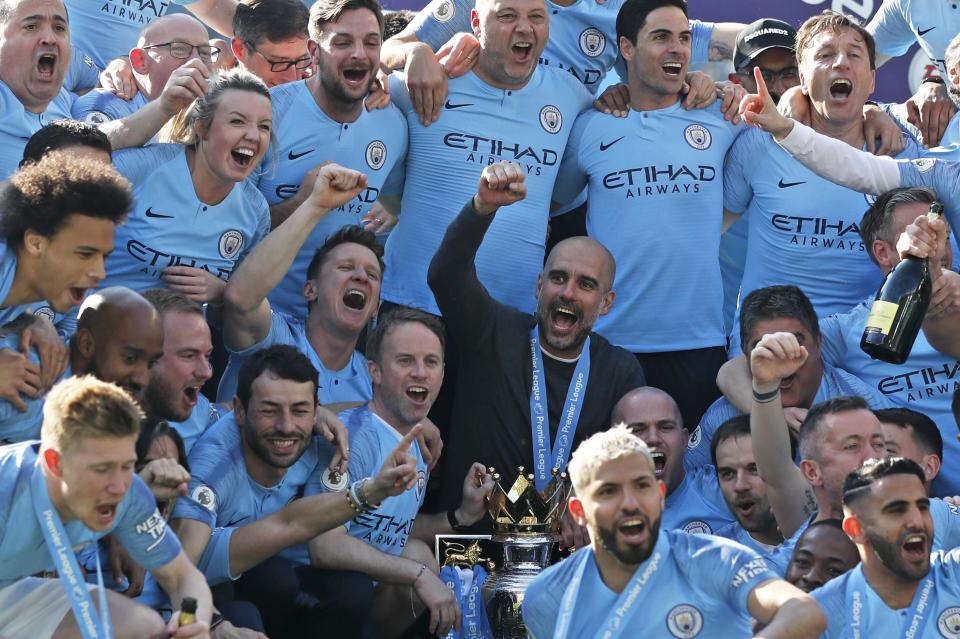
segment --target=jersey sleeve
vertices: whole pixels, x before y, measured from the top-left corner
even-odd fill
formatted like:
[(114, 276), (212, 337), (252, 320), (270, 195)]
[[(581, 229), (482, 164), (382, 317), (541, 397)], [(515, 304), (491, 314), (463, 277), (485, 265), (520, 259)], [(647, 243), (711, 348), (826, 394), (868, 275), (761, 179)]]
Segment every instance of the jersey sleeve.
[(285, 315), (278, 311), (272, 311), (271, 324), (267, 335), (258, 343), (239, 351), (229, 351), (241, 357), (246, 357), (258, 351), (271, 346), (279, 344), (284, 345), (296, 346), (292, 330)]
[(380, 465), (379, 453), (380, 447), (374, 426), (366, 424), (350, 434), (350, 457), (348, 466), (351, 481), (374, 476), (379, 469)]
[(839, 367), (846, 356), (846, 348), (845, 331), (849, 322), (848, 314), (839, 315), (835, 314), (819, 320), (820, 331), (822, 336), (821, 355), (823, 361), (835, 367)]
[(591, 111), (586, 111), (576, 119), (566, 146), (556, 179), (553, 192), (552, 199), (560, 204), (569, 204), (580, 194), (587, 183), (587, 176), (581, 160), (581, 145), (588, 128), (588, 124), (591, 119)]
[(955, 233), (960, 226), (960, 222), (957, 218), (957, 214), (960, 209), (960, 193), (956, 186), (960, 181), (960, 164), (950, 161), (946, 161), (929, 158), (922, 158), (911, 160), (902, 160), (898, 162), (900, 181), (903, 186), (926, 186), (933, 189), (944, 206), (944, 216)]
[(723, 186), (723, 205), (725, 209), (735, 213), (742, 213), (746, 211), (753, 197), (752, 184), (753, 171), (761, 164), (757, 160), (765, 153), (762, 135), (767, 135), (759, 131), (748, 131), (738, 136), (728, 152), (724, 165)]
[(95, 89), (78, 98), (72, 107), (72, 116), (76, 119), (97, 126), (103, 123), (121, 118), (127, 115), (119, 107), (120, 98), (110, 92)]
[(472, 32), (471, 23), (471, 12), (474, 6), (473, 0), (432, 0), (429, 4), (417, 13), (409, 26), (419, 41), (428, 44), (435, 52), (454, 35), (460, 32)]
[(931, 499), (930, 505), (931, 513), (934, 522), (935, 540), (934, 550), (942, 549), (947, 550), (960, 547), (960, 509), (940, 499)]
[(674, 552), (685, 558), (684, 563), (691, 583), (697, 584), (708, 596), (728, 602), (734, 609), (746, 611), (748, 598), (755, 587), (764, 581), (779, 578), (762, 557), (752, 550), (735, 542), (711, 536), (690, 535), (680, 532), (674, 532), (678, 541), (674, 548)]
[(63, 87), (74, 93), (79, 93), (96, 87), (98, 83), (100, 70), (91, 57), (75, 46), (71, 46), (71, 59), (66, 76), (63, 83)]
[(712, 35), (714, 23), (695, 20), (689, 20), (691, 32), (691, 53), (690, 62), (694, 64), (708, 62), (709, 60), (709, 46)]
[(158, 144), (137, 148), (128, 148), (115, 151), (112, 155), (112, 162), (117, 171), (123, 175), (132, 183), (136, 185), (144, 181), (153, 171), (157, 167), (179, 150), (180, 145), (170, 144)]
[(393, 72), (388, 79), (391, 99), (391, 103), (395, 105), (400, 110), (401, 114), (407, 114), (412, 108), (412, 104), (406, 84), (404, 74), (399, 72)]
[(175, 534), (169, 528), (166, 521), (157, 509), (156, 501), (146, 484), (135, 475), (125, 500), (125, 507), (114, 532), (134, 559), (147, 570), (155, 570), (166, 565), (180, 553), (181, 545)]
[(896, 56), (903, 55), (918, 40), (908, 23), (901, 0), (884, 0), (880, 8), (865, 28), (874, 36), (877, 53), (889, 56)]
[(233, 575), (230, 570), (229, 561), (229, 553), (230, 543), (235, 527), (222, 527), (214, 529), (197, 566), (211, 586), (237, 579), (241, 575)]

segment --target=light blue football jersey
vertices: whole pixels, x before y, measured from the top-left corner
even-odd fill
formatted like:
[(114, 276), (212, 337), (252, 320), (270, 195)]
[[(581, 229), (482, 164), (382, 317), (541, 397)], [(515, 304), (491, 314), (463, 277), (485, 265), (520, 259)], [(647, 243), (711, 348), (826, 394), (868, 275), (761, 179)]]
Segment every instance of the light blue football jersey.
[(291, 317), (274, 311), (268, 335), (261, 342), (239, 352), (232, 352), (218, 389), (218, 402), (231, 402), (236, 390), (238, 373), (245, 358), (254, 352), (278, 344), (294, 346), (307, 357), (319, 373), (318, 397), (322, 404), (344, 402), (369, 401), (372, 397), (372, 381), (369, 375), (366, 358), (355, 350), (347, 366), (338, 371), (331, 371), (325, 367), (308, 339), (304, 320)]
[(919, 43), (920, 47), (929, 58), (930, 64), (950, 87), (950, 82), (944, 61), (945, 51), (951, 40), (960, 30), (960, 3), (947, 1), (899, 0), (884, 0), (881, 6), (865, 28), (875, 37), (876, 53), (891, 56), (901, 56), (915, 43)]
[(556, 69), (538, 66), (528, 83), (521, 89), (498, 89), (487, 84), (472, 72), (448, 82), (448, 98), (436, 122), (427, 127), (420, 125), (401, 76), (391, 75), (391, 98), (407, 118), (409, 134), (408, 157), (399, 224), (394, 228), (386, 245), (386, 268), (381, 294), (381, 299), (440, 314), (427, 283), (427, 269), (449, 223), (475, 193), (482, 168), (501, 160), (518, 162), (525, 172), (526, 199), (499, 210), (474, 260), (479, 278), (496, 300), (525, 312), (534, 311), (536, 282), (543, 263), (551, 196), (560, 160), (576, 115), (591, 104), (590, 94), (571, 75)]
[(304, 80), (280, 85), (271, 88), (274, 128), (276, 139), (276, 161), (267, 155), (251, 177), (270, 206), (296, 194), (306, 173), (322, 162), (329, 161), (366, 173), (369, 187), (349, 203), (330, 211), (314, 228), (305, 241), (286, 276), (268, 297), (272, 308), (295, 317), (307, 318), (307, 305), (302, 292), (309, 265), (315, 253), (329, 236), (344, 226), (360, 223), (380, 194), (398, 195), (403, 185), (403, 169), (407, 146), (407, 121), (394, 105), (368, 112), (365, 108), (354, 122), (340, 123), (333, 120), (318, 106)]
[(197, 398), (197, 403), (193, 408), (188, 419), (182, 422), (169, 422), (170, 426), (174, 427), (183, 440), (186, 453), (189, 454), (193, 446), (208, 428), (217, 422), (228, 412), (217, 404), (211, 402), (200, 392)]
[[(273, 487), (261, 486), (249, 476), (245, 466), (240, 428), (231, 412), (211, 427), (192, 449), (188, 458), (191, 474), (188, 497), (178, 499), (172, 518), (182, 518), (200, 521), (209, 526), (213, 533), (198, 566), (212, 585), (239, 577), (229, 571), (229, 541), (233, 530), (278, 511), (294, 499), (322, 491), (317, 487), (309, 490), (308, 485), (317, 470), (326, 468), (336, 448), (321, 437), (314, 437), (304, 453), (286, 472), (282, 480)], [(281, 551), (278, 555), (301, 565), (310, 563), (306, 545), (300, 544)]]
[[(384, 500), (379, 508), (369, 513), (358, 515), (347, 524), (347, 533), (385, 553), (400, 555), (407, 541), (414, 521), (423, 502), (428, 470), (415, 440), (409, 451), (416, 459), (418, 480), (414, 488)], [(350, 433), (350, 449), (349, 472), (351, 481), (375, 475), (403, 437), (399, 432), (370, 410), (368, 404), (340, 413), (340, 418)]]
[[(721, 395), (707, 410), (701, 418), (700, 423), (690, 437), (687, 451), (684, 456), (684, 466), (689, 469), (713, 463), (710, 454), (711, 441), (718, 428), (729, 419), (743, 414), (732, 405), (725, 397)], [(810, 405), (814, 405), (834, 397), (851, 395), (863, 397), (872, 410), (892, 407), (893, 403), (876, 389), (850, 373), (823, 362), (823, 372), (820, 384)]]
[(661, 529), (674, 529), (693, 534), (710, 534), (737, 520), (727, 507), (719, 488), (715, 469), (709, 465), (686, 471), (685, 477), (681, 483), (671, 494), (666, 496), (661, 525)]
[[(620, 636), (636, 639), (660, 639), (664, 637), (709, 637), (713, 639), (739, 639), (752, 636), (747, 603), (749, 594), (762, 582), (778, 577), (757, 553), (732, 541), (708, 535), (689, 535), (679, 531), (661, 529), (651, 555), (637, 570), (646, 577), (632, 611), (621, 621), (628, 626)], [(580, 561), (586, 562), (567, 638), (582, 638), (600, 636), (604, 621), (613, 613), (619, 595), (604, 584), (596, 565), (592, 547), (586, 547), (543, 571), (528, 587), (523, 602), (523, 619), (532, 639), (553, 639), (565, 591)]]
[(26, 110), (22, 104), (5, 83), (0, 82), (0, 180), (6, 179), (16, 171), (22, 158), (24, 147), (31, 136), (44, 126), (54, 120), (64, 118), (70, 118), (72, 105), (76, 96), (63, 87), (42, 113), (34, 113)]
[(137, 291), (166, 286), (160, 278), (164, 267), (177, 265), (201, 268), (226, 281), (246, 254), (269, 232), (270, 218), (267, 203), (250, 182), (238, 183), (218, 205), (207, 205), (197, 200), (183, 145), (161, 144), (115, 152), (113, 156), (115, 166), (134, 186), (134, 207), (125, 224), (117, 227), (113, 252), (106, 261), (107, 276), (100, 286), (122, 285)]
[(687, 112), (679, 104), (653, 111), (631, 111), (625, 120), (591, 110), (580, 116), (573, 128), (557, 181), (553, 199), (561, 203), (570, 200), (588, 183), (590, 192), (586, 222), (588, 234), (612, 251), (617, 266), (615, 282), (616, 301), (608, 314), (597, 319), (594, 330), (615, 344), (633, 352), (668, 352), (726, 345), (722, 314), (723, 291), (718, 255), (721, 237), (724, 157), (741, 127), (725, 121), (718, 103), (702, 110)]
[[(39, 442), (29, 441), (0, 448), (0, 589), (21, 578), (47, 570), (53, 563), (46, 546), (33, 504), (31, 480), (34, 473), (42, 472), (39, 451)], [(108, 530), (96, 532), (89, 529), (79, 520), (65, 522), (63, 526), (71, 548), (78, 550), (110, 533), (115, 535), (138, 563), (150, 571), (165, 566), (180, 553), (180, 543), (157, 510), (155, 498), (140, 478), (134, 475), (131, 485), (116, 511), (114, 522)]]
[(102, 89), (94, 89), (76, 99), (72, 109), (72, 118), (97, 126), (102, 123), (127, 117), (149, 102), (143, 93), (139, 92), (130, 100), (125, 100), (119, 97), (115, 93)]

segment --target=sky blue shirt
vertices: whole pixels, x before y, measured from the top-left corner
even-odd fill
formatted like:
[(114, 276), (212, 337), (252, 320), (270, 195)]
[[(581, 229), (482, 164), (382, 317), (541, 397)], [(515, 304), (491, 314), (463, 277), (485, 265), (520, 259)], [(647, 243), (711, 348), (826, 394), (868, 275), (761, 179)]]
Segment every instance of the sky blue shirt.
[(667, 108), (643, 112), (632, 110), (625, 120), (592, 109), (583, 113), (575, 123), (564, 155), (553, 198), (560, 203), (572, 200), (585, 184), (590, 185), (586, 223), (588, 234), (609, 249), (616, 260), (615, 303), (608, 314), (598, 318), (594, 330), (613, 343), (633, 352), (666, 352), (726, 345), (722, 316), (722, 284), (718, 258), (722, 224), (723, 160), (740, 127), (735, 127), (725, 120), (718, 102), (705, 109), (688, 112), (678, 102)]
[[(39, 442), (31, 441), (0, 448), (0, 589), (21, 578), (47, 570), (53, 563), (46, 546), (33, 505), (31, 479), (34, 472), (40, 472)], [(180, 552), (180, 543), (157, 510), (155, 500), (148, 487), (135, 475), (129, 489), (117, 509), (115, 519), (109, 530), (98, 532), (90, 531), (78, 519), (63, 524), (70, 546), (76, 551), (109, 533), (115, 534), (135, 560), (149, 571), (161, 568), (174, 559)]]
[[(320, 492), (318, 468), (321, 472), (330, 461), (335, 449), (321, 437), (315, 437), (302, 456), (289, 468), (281, 481), (273, 487), (263, 487), (248, 475), (244, 460), (240, 428), (231, 412), (208, 429), (192, 449), (188, 458), (191, 474), (188, 496), (178, 499), (172, 518), (200, 520), (214, 531), (198, 566), (212, 585), (240, 577), (229, 572), (229, 539), (235, 529), (263, 518), (281, 509), (294, 499)], [(278, 555), (300, 564), (309, 563), (306, 545), (300, 544), (281, 551)], [(311, 476), (317, 484), (311, 484)]]
[(129, 101), (119, 97), (114, 93), (104, 89), (93, 89), (87, 93), (77, 98), (72, 109), (72, 117), (87, 123), (97, 126), (106, 122), (123, 118), (132, 114), (140, 108), (149, 102), (143, 93), (139, 92)]
[[(684, 457), (684, 465), (687, 469), (714, 463), (710, 454), (711, 441), (718, 428), (729, 419), (743, 414), (728, 401), (725, 396), (720, 396), (707, 410), (701, 418), (700, 423), (690, 437), (687, 450)], [(867, 384), (852, 374), (822, 362), (823, 373), (820, 384), (810, 405), (814, 405), (834, 397), (851, 395), (863, 397), (873, 410), (891, 407), (893, 403), (873, 387)]]
[(381, 299), (440, 314), (427, 283), (427, 269), (447, 227), (462, 207), (475, 193), (482, 168), (501, 160), (516, 161), (526, 173), (526, 199), (500, 209), (486, 234), (475, 261), (479, 278), (496, 300), (526, 312), (534, 311), (536, 280), (542, 270), (551, 197), (559, 163), (576, 115), (591, 104), (590, 94), (569, 73), (539, 65), (524, 88), (507, 90), (491, 87), (472, 72), (449, 81), (447, 101), (436, 122), (427, 127), (421, 126), (401, 77), (391, 76), (391, 98), (407, 118), (409, 133), (408, 157), (399, 224), (392, 232), (386, 246), (386, 268), (381, 294)]
[(86, 90), (91, 89), (97, 85), (99, 80), (99, 74), (101, 70), (96, 64), (93, 59), (75, 46), (71, 46), (72, 51), (70, 65), (64, 80), (63, 87), (74, 93)]
[[(0, 399), (0, 440), (12, 443), (39, 439), (43, 417), (42, 412), (45, 395), (38, 398), (29, 397), (21, 393), (20, 397), (27, 407), (26, 412), (20, 412), (12, 403), (5, 399)], [(7, 335), (0, 338), (0, 349), (5, 348), (19, 352), (20, 335)], [(29, 353), (29, 360), (39, 366), (40, 360), (35, 348), (31, 347)], [(58, 381), (68, 378), (73, 374), (69, 365)]]
[(661, 526), (662, 529), (678, 529), (688, 533), (699, 534), (710, 534), (731, 523), (737, 521), (727, 507), (719, 488), (715, 469), (710, 465), (686, 471), (686, 476), (678, 487), (666, 497)]
[[(407, 541), (414, 521), (423, 502), (428, 470), (420, 451), (418, 442), (414, 441), (409, 452), (416, 458), (418, 479), (415, 487), (398, 495), (386, 498), (378, 509), (366, 514), (360, 514), (347, 524), (348, 534), (373, 546), (384, 553), (400, 555)], [(397, 446), (403, 437), (399, 432), (370, 410), (369, 405), (364, 405), (339, 414), (340, 418), (350, 433), (350, 454), (349, 467), (350, 481), (376, 475), (389, 455)]]
[(955, 2), (931, 2), (923, 0), (885, 0), (866, 28), (875, 38), (877, 53), (889, 56), (899, 56), (905, 54), (912, 44), (918, 43), (944, 81), (950, 86), (950, 82), (944, 62), (945, 51), (952, 38), (960, 31), (960, 5)]
[[(755, 552), (731, 541), (707, 535), (691, 535), (661, 528), (651, 556), (636, 569), (651, 573), (629, 615), (624, 620), (628, 627), (620, 636), (635, 639), (678, 637), (709, 637), (713, 639), (741, 639), (752, 635), (747, 604), (749, 594), (762, 582), (778, 577)], [(577, 563), (569, 558), (547, 568), (528, 586), (523, 603), (523, 619), (532, 639), (549, 639), (553, 637), (564, 594)], [(588, 560), (575, 605), (568, 638), (591, 638), (599, 635), (604, 621), (611, 613), (619, 595), (604, 584), (592, 555)], [(594, 554), (590, 546), (576, 552), (572, 558), (582, 553)]]
[[(814, 306), (819, 317), (848, 310), (851, 302), (876, 292), (883, 278), (878, 268), (872, 262), (859, 234), (859, 221), (873, 199), (819, 177), (799, 163), (762, 131), (752, 130), (741, 136), (731, 150), (725, 173), (724, 207), (731, 211), (744, 213), (749, 219), (748, 243), (740, 299), (754, 290), (773, 285), (794, 284), (801, 288)], [(908, 137), (906, 150), (897, 157), (916, 157), (919, 149), (914, 141)], [(739, 351), (739, 312), (731, 336)]]
[[(920, 583), (910, 606), (899, 611), (889, 608), (868, 583), (864, 574), (862, 563), (844, 574), (828, 582), (811, 593), (826, 613), (829, 625), (820, 639), (831, 639), (852, 636), (848, 633), (857, 625), (861, 637), (899, 637), (916, 619), (909, 613), (921, 611), (920, 602), (925, 604), (922, 609), (925, 625), (917, 628), (916, 638), (954, 638), (960, 634), (960, 548), (949, 551), (942, 550), (931, 553), (930, 573)], [(927, 590), (924, 586), (927, 579), (932, 579), (933, 587)]]
[(183, 439), (186, 453), (189, 454), (193, 446), (205, 431), (223, 417), (227, 411), (217, 404), (209, 401), (202, 393), (198, 393), (197, 403), (193, 408), (188, 419), (182, 422), (169, 422)]
[(196, 0), (137, 0), (133, 3), (129, 0), (63, 0), (69, 13), (71, 42), (89, 55), (100, 68), (105, 68), (113, 58), (129, 55), (129, 50), (136, 46), (139, 34), (143, 27), (155, 19), (167, 13), (171, 2), (183, 5), (189, 4)]
[(307, 276), (307, 269), (316, 251), (328, 237), (343, 226), (360, 223), (380, 194), (396, 195), (402, 190), (404, 161), (407, 147), (407, 121), (394, 105), (372, 111), (363, 110), (354, 122), (340, 123), (333, 120), (317, 105), (304, 80), (280, 85), (271, 89), (274, 129), (276, 137), (276, 163), (269, 153), (251, 177), (268, 203), (272, 206), (296, 194), (306, 173), (322, 162), (331, 160), (342, 166), (364, 172), (367, 176), (368, 188), (347, 204), (331, 211), (316, 225), (303, 244), (286, 276), (268, 297), (272, 307), (289, 315), (306, 318), (307, 304), (303, 296), (303, 285)]
[[(538, 60), (541, 65), (567, 70), (592, 93), (596, 94), (607, 72), (614, 66), (619, 54), (615, 24), (623, 0), (610, 0), (600, 3), (595, 0), (577, 0), (570, 6), (561, 6), (547, 0), (550, 23), (550, 35), (545, 50)], [(475, 2), (471, 0), (432, 0), (412, 21), (411, 28), (420, 41), (428, 44), (435, 52), (457, 32), (472, 32), (471, 15)], [(707, 61), (712, 24), (692, 20), (692, 61)]]
[(54, 120), (62, 118), (70, 118), (72, 105), (75, 96), (63, 87), (43, 112), (38, 114), (26, 110), (23, 105), (5, 83), (0, 82), (0, 180), (4, 180), (16, 171), (22, 158), (24, 147), (31, 136), (44, 126)]
[(246, 254), (270, 231), (270, 218), (267, 203), (250, 182), (237, 183), (219, 204), (207, 205), (197, 200), (183, 145), (163, 144), (114, 152), (113, 157), (115, 168), (130, 180), (134, 188), (134, 207), (125, 223), (116, 228), (114, 248), (106, 263), (107, 278), (100, 283), (102, 287), (121, 285), (139, 291), (165, 286), (160, 278), (163, 268), (176, 265), (198, 267), (226, 280)]
[(344, 402), (369, 401), (372, 397), (372, 381), (369, 375), (366, 358), (358, 351), (354, 351), (347, 366), (338, 371), (331, 371), (325, 367), (308, 339), (304, 320), (290, 317), (278, 312), (273, 312), (269, 333), (261, 342), (239, 352), (232, 352), (218, 389), (218, 402), (230, 402), (235, 394), (239, 370), (247, 356), (259, 350), (278, 344), (293, 346), (307, 357), (319, 373), (318, 397), (322, 404)]
[(948, 161), (933, 157), (927, 157), (916, 160), (901, 160), (898, 164), (901, 186), (926, 186), (933, 189), (944, 207), (943, 215), (950, 225), (954, 235), (958, 233), (960, 226), (960, 189), (957, 189), (957, 184), (960, 179), (960, 163), (953, 161)]
[[(935, 351), (927, 341), (922, 331), (918, 335), (907, 361), (901, 366), (872, 359), (860, 349), (859, 344), (873, 300), (872, 296), (846, 313), (831, 316), (820, 320), (820, 327), (823, 338), (821, 353), (824, 362), (850, 372), (884, 396), (894, 405), (916, 410), (929, 416), (938, 426), (943, 437), (945, 460), (960, 459), (960, 443), (956, 439), (957, 427), (951, 409), (953, 392), (960, 387), (960, 361)], [(941, 495), (960, 495), (960, 469), (954, 464), (944, 463), (933, 485), (935, 493)]]

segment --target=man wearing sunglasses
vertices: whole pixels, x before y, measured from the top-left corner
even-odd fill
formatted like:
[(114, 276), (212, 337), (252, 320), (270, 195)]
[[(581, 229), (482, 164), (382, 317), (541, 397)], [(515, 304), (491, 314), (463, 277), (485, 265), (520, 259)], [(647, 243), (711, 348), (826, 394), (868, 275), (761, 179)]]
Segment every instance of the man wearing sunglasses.
[(240, 64), (259, 77), (270, 87), (303, 79), (311, 75), (313, 59), (308, 50), (308, 8), (299, 0), (256, 0), (238, 4), (233, 23), (234, 36), (231, 41), (232, 52)]
[(137, 94), (128, 101), (105, 89), (96, 89), (84, 95), (74, 103), (72, 114), (74, 118), (99, 126), (106, 122), (126, 117), (151, 101), (159, 98), (172, 73), (190, 61), (196, 60), (209, 67), (219, 52), (218, 48), (210, 46), (205, 26), (198, 19), (186, 14), (171, 14), (152, 21), (141, 31), (136, 47), (128, 53)]

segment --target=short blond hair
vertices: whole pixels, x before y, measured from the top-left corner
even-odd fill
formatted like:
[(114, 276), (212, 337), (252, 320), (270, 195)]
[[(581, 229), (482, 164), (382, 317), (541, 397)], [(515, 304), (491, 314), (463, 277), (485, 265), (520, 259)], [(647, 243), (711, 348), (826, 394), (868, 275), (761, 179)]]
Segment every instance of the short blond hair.
[(56, 384), (45, 398), (41, 434), (43, 449), (52, 449), (62, 453), (76, 446), (81, 439), (92, 438), (108, 438), (137, 437), (144, 414), (130, 396), (115, 384), (105, 382), (89, 375), (71, 377)]
[(651, 452), (647, 444), (634, 434), (625, 423), (620, 423), (605, 431), (597, 433), (582, 442), (573, 454), (568, 465), (568, 471), (575, 490), (580, 494), (584, 491), (600, 467), (604, 464), (613, 460), (634, 455), (640, 455), (646, 459), (651, 470), (655, 467)]

